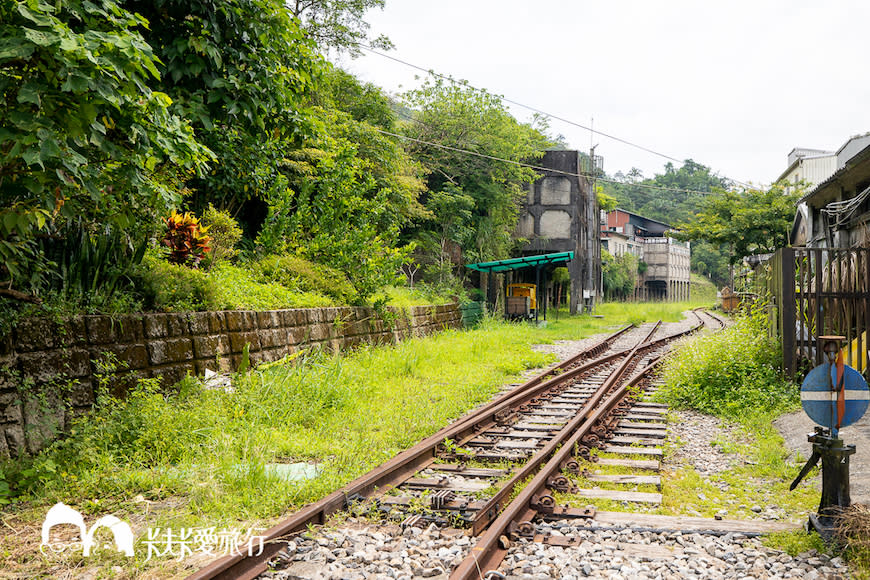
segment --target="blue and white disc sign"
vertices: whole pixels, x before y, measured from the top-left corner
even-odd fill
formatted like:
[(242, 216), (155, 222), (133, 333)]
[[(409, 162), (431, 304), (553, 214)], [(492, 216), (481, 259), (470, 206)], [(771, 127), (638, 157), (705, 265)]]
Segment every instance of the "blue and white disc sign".
[[(836, 366), (829, 363), (823, 363), (810, 371), (803, 382), (801, 389), (801, 400), (803, 409), (814, 422), (830, 429), (833, 435), (837, 437), (837, 392), (832, 389), (832, 385), (836, 384)], [(859, 420), (865, 413), (870, 403), (870, 390), (867, 383), (859, 372), (844, 364), (845, 411), (842, 418), (841, 427), (847, 426)]]

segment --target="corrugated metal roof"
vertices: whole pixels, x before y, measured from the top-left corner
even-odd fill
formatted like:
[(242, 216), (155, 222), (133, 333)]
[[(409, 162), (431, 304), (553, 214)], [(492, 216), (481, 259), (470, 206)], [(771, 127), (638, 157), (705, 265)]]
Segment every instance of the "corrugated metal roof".
[(611, 213), (617, 211), (619, 211), (642, 219), (651, 222), (661, 225), (666, 226), (668, 229), (673, 227), (669, 224), (661, 221), (646, 217), (636, 213), (618, 207), (607, 213)]
[(575, 255), (573, 251), (555, 253), (529, 256), (511, 259), (471, 264), (465, 266), (473, 270), (491, 272), (501, 272), (529, 267), (571, 261)]

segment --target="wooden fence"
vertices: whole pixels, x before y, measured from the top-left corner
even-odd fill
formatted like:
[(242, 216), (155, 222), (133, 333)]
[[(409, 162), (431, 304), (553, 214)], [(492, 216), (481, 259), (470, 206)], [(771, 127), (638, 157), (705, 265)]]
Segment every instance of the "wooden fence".
[(846, 337), (844, 344), (847, 364), (867, 375), (868, 326), (870, 326), (870, 248), (801, 248), (779, 249), (768, 263), (767, 287), (770, 293), (771, 329), (782, 338), (783, 352), (783, 368), (790, 377), (796, 377), (808, 368), (824, 362), (819, 336), (838, 335)]

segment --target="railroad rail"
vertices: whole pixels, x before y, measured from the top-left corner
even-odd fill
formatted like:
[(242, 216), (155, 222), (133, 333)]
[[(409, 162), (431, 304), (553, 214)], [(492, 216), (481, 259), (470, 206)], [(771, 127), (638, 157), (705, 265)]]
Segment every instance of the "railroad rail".
[[(569, 491), (570, 483), (560, 472), (579, 473), (578, 458), (590, 458), (590, 450), (612, 435), (620, 414), (625, 414), (638, 385), (648, 377), (672, 341), (706, 326), (720, 328), (725, 322), (711, 314), (695, 310), (698, 324), (681, 333), (655, 338), (660, 322), (629, 347), (624, 346), (630, 326), (620, 329), (592, 346), (504, 393), (325, 498), (307, 506), (264, 533), (264, 551), (254, 556), (237, 554), (221, 558), (190, 576), (187, 580), (252, 579), (268, 569), (269, 561), (285, 547), (283, 541), (313, 525), (324, 524), (333, 513), (353, 507), (378, 511), (382, 517), (401, 522), (403, 526), (436, 524), (467, 527), (479, 539), (467, 558), (453, 571), (451, 578), (480, 578), (482, 572), (496, 569), (511, 543), (510, 537), (534, 537), (534, 526), (530, 523), (535, 515), (558, 513), (560, 517), (591, 517), (591, 511), (556, 507), (551, 491)], [(475, 495), (483, 489), (498, 490), (486, 500)], [(495, 466), (479, 466), (491, 461)]]

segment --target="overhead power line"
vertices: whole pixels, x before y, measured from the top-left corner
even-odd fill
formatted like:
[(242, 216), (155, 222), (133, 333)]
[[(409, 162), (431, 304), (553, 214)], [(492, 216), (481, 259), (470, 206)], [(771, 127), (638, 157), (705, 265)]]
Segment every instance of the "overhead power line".
[(630, 183), (601, 177), (586, 173), (575, 173), (539, 166), (468, 150), (423, 140), (373, 127), (371, 128), (379, 133), (401, 139), (446, 150), (486, 159), (510, 164), (539, 171), (564, 175), (574, 177), (595, 178), (596, 180), (633, 187), (692, 194), (710, 195), (715, 192), (677, 188), (673, 188), (637, 183)]
[[(681, 163), (685, 161), (611, 134), (603, 132), (583, 124), (545, 111), (540, 109), (508, 98), (500, 95), (496, 95), (502, 101), (568, 124), (591, 132), (598, 135), (677, 163)], [(371, 53), (439, 78), (455, 83), (461, 84), (475, 91), (487, 94), (492, 94), (485, 90), (473, 86), (465, 82), (460, 83), (451, 77), (412, 63), (382, 52), (368, 45), (357, 43), (359, 47)], [(744, 187), (753, 188), (751, 184), (726, 177), (726, 179)]]

